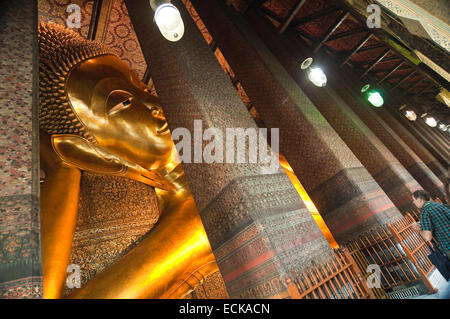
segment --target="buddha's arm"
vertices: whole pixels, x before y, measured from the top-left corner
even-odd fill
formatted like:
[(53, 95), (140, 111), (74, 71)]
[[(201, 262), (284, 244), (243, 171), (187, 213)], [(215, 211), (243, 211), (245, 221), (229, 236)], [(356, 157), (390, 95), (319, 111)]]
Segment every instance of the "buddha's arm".
[(52, 147), (59, 157), (66, 163), (78, 168), (83, 171), (87, 171), (97, 174), (119, 176), (139, 181), (148, 185), (162, 189), (169, 190), (175, 189), (171, 184), (164, 180), (157, 172), (148, 170), (136, 164), (119, 157), (77, 135), (63, 134), (65, 135), (52, 135)]
[(55, 154), (52, 148), (50, 138), (47, 134), (41, 133), (40, 142), (41, 166), (46, 175), (45, 180), (41, 188), (40, 204), (41, 228), (42, 261), (43, 273), (43, 288), (44, 298), (59, 298), (62, 293), (63, 287), (67, 274), (67, 268), (70, 256), (71, 248), (76, 222), (80, 184), (81, 174), (80, 170), (70, 166), (61, 161), (59, 157)]
[[(43, 160), (48, 171), (48, 175), (42, 189), (43, 229), (43, 241), (44, 275), (44, 286), (48, 287), (46, 297), (51, 298), (60, 297), (65, 278), (75, 225), (80, 178), (80, 169), (102, 174), (122, 176), (140, 181), (154, 186), (163, 184), (165, 190), (157, 189), (158, 197), (163, 208), (160, 220), (148, 236), (136, 247), (125, 256), (68, 297), (79, 298), (179, 298), (185, 295), (205, 277), (218, 270), (195, 204), (188, 188), (182, 186), (183, 174), (181, 169), (176, 170), (166, 181), (157, 173), (150, 172), (114, 156), (81, 138), (73, 135), (54, 135), (51, 140), (47, 136), (40, 141), (47, 141), (41, 148), (41, 159), (46, 156), (52, 160)], [(178, 185), (176, 192), (172, 185)]]
[(167, 196), (171, 198), (166, 202), (160, 220), (156, 226), (144, 240), (127, 254), (107, 269), (92, 279), (83, 287), (74, 291), (68, 298), (180, 298), (184, 296), (204, 278), (218, 270), (217, 266), (195, 204), (191, 194), (188, 189), (183, 189), (176, 192), (160, 192), (158, 196)]

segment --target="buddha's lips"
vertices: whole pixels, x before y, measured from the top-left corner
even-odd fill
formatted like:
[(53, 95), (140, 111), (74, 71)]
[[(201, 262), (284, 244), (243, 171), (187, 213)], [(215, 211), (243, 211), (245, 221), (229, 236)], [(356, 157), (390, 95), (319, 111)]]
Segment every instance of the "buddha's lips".
[(170, 131), (169, 130), (169, 129), (167, 121), (161, 128), (157, 130), (157, 133), (160, 134), (164, 134)]

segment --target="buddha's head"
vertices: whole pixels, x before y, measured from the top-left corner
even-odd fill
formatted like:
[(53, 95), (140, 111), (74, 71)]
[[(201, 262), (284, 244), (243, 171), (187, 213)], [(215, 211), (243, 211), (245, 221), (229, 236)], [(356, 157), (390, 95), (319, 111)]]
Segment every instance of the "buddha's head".
[(61, 26), (41, 23), (38, 30), (38, 38), (40, 54), (40, 110), (39, 114), (40, 129), (49, 134), (75, 134), (81, 136), (116, 155), (148, 169), (164, 166), (170, 159), (173, 143), (158, 100), (148, 92), (146, 87), (132, 70), (106, 47), (98, 43), (86, 40), (76, 33)]

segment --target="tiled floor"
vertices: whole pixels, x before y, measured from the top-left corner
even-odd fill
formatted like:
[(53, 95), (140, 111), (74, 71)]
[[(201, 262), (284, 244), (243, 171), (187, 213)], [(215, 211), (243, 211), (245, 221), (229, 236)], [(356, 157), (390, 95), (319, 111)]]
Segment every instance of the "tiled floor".
[(439, 291), (437, 293), (429, 295), (423, 295), (416, 297), (410, 299), (450, 299), (450, 282), (446, 281), (442, 276), (441, 279), (438, 283), (436, 287)]

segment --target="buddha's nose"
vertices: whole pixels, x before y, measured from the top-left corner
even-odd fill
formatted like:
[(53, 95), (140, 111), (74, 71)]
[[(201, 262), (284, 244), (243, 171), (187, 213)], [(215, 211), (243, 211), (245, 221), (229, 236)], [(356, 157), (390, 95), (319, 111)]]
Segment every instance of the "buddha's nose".
[(151, 109), (152, 113), (152, 116), (159, 119), (165, 120), (165, 119), (162, 109), (158, 107), (155, 107)]

